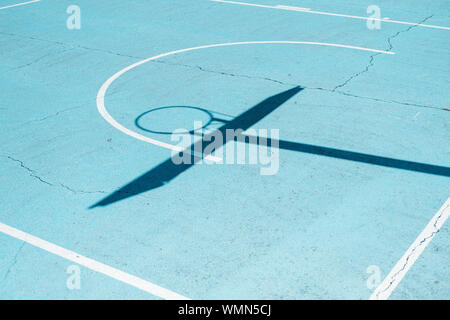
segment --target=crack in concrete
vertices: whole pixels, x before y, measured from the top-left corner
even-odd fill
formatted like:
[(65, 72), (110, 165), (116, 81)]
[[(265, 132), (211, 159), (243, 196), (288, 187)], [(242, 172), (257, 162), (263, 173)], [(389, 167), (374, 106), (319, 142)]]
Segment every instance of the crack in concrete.
[(104, 191), (93, 191), (77, 190), (70, 187), (61, 183), (57, 183), (57, 184), (50, 182), (39, 176), (38, 176), (36, 171), (32, 169), (25, 165), (23, 161), (19, 160), (8, 155), (1, 155), (2, 157), (10, 159), (10, 160), (20, 164), (20, 167), (24, 169), (28, 172), (30, 176), (47, 185), (53, 187), (61, 187), (73, 193), (78, 194), (78, 193), (85, 194), (91, 194), (98, 193), (105, 194), (109, 192)]
[(53, 184), (43, 179), (37, 175), (35, 171), (28, 167), (20, 160), (19, 160), (7, 155), (8, 156), (3, 156), (15, 162), (20, 164), (21, 168), (25, 169), (28, 172), (30, 176), (40, 181), (41, 182), (50, 186), (54, 186)]
[(91, 51), (95, 51), (109, 54), (117, 56), (130, 58), (142, 60), (146, 58), (140, 57), (129, 55), (123, 54), (111, 51), (112, 50), (106, 50), (102, 49), (94, 48), (78, 45), (73, 48), (77, 48), (86, 50)]
[(353, 75), (341, 84), (335, 86), (332, 92), (335, 92), (338, 91), (336, 90), (345, 86), (349, 83), (354, 79), (365, 73), (369, 71), (369, 70), (374, 64), (375, 56), (376, 56), (382, 53), (377, 53), (372, 55), (371, 54), (369, 63), (365, 68), (365, 69)]
[(409, 106), (416, 107), (432, 109), (441, 110), (445, 110), (445, 108), (416, 104), (404, 102), (402, 102), (394, 100), (385, 100), (383, 99), (370, 97), (355, 95), (348, 92), (341, 91), (337, 91), (333, 92), (333, 90), (329, 90), (325, 89), (325, 91), (327, 91), (339, 94), (346, 96), (362, 99), (370, 100), (378, 102), (389, 103), (401, 105), (405, 106)]
[(0, 34), (17, 37), (24, 39), (26, 39), (45, 42), (63, 46), (69, 49), (65, 50), (66, 51), (67, 51), (75, 49), (81, 49), (91, 51), (95, 51), (105, 53), (122, 57), (124, 57), (136, 59), (145, 59), (143, 58), (119, 53), (108, 50), (101, 49), (84, 46), (80, 45), (76, 45), (65, 43), (64, 42), (45, 39), (17, 34), (12, 33), (0, 32)]
[(4, 72), (16, 71), (30, 66), (50, 56), (63, 53), (72, 49), (66, 49), (58, 52), (54, 52), (48, 53), (42, 56), (37, 58), (30, 62), (13, 68), (7, 70)]
[[(158, 63), (170, 65), (174, 66), (178, 66), (190, 68), (197, 69), (203, 72), (213, 73), (227, 76), (261, 80), (269, 81), (283, 85), (288, 86), (297, 86), (298, 84), (294, 83), (284, 82), (276, 79), (265, 77), (252, 76), (248, 75), (231, 73), (220, 71), (216, 71), (204, 68), (204, 67), (185, 64), (175, 63), (169, 62), (162, 60), (155, 60), (151, 63)], [(362, 99), (370, 100), (380, 102), (396, 104), (407, 106), (409, 106), (442, 110), (443, 108), (432, 106), (422, 105), (392, 100), (386, 100), (378, 98), (368, 97), (355, 95), (350, 93), (334, 89), (329, 89), (318, 87), (313, 87), (301, 86), (307, 90), (317, 90), (329, 92), (351, 97)]]
[[(437, 229), (427, 236), (422, 239), (410, 252), (406, 258), (404, 263), (400, 269), (399, 271), (392, 275), (391, 280), (384, 290), (380, 291), (377, 296), (378, 296), (382, 293), (387, 291), (396, 281), (397, 276), (405, 270), (411, 257), (418, 248), (424, 244), (427, 240), (432, 238), (438, 233), (439, 233), (440, 229)], [(450, 205), (448, 205), (441, 211), (440, 215), (435, 219), (434, 225), (433, 223), (434, 228), (438, 228), (436, 226), (438, 222), (442, 217), (443, 215), (450, 206)]]
[(60, 110), (53, 114), (37, 119), (32, 119), (21, 124), (22, 125), (26, 125), (31, 123), (44, 121), (51, 118), (55, 117), (63, 113), (73, 110), (78, 109), (83, 107), (83, 105), (79, 106), (77, 106)]
[[(358, 77), (362, 74), (368, 72), (370, 68), (374, 65), (375, 57), (382, 53), (376, 53), (370, 56), (369, 64), (365, 68), (365, 69), (353, 75), (347, 80), (331, 89), (321, 88), (303, 87), (308, 90), (320, 90), (343, 95), (351, 97), (381, 102), (397, 104), (401, 105), (442, 110), (447, 110), (449, 109), (439, 107), (423, 105), (392, 100), (385, 100), (378, 98), (368, 97), (355, 95), (347, 92), (336, 90), (345, 86), (354, 79)], [(267, 77), (261, 77), (239, 74), (229, 73), (227, 72), (210, 70), (200, 66), (194, 66), (186, 64), (172, 63), (161, 60), (153, 60), (152, 62), (198, 69), (203, 72), (214, 73), (227, 76), (237, 77), (241, 77), (249, 79), (255, 79), (268, 81), (288, 86), (295, 86), (299, 84), (290, 83)], [(0, 34), (25, 38), (33, 40), (48, 42), (68, 47), (71, 46), (68, 50), (77, 48), (81, 49), (101, 52), (118, 56), (144, 60), (146, 58), (135, 56), (127, 55), (107, 50), (78, 45), (71, 45), (58, 41), (53, 41), (39, 38), (8, 33), (0, 32)], [(402, 33), (407, 32), (430, 19), (433, 15), (425, 18), (417, 24), (411, 26), (404, 30), (398, 32), (387, 39), (389, 47), (386, 51), (391, 51), (393, 48), (392, 40)], [(31, 121), (43, 121), (48, 117), (43, 117), (45, 118)], [(56, 114), (66, 111), (68, 109), (60, 111)]]
[[(336, 86), (333, 90), (333, 92), (340, 88), (344, 87), (345, 86), (356, 78), (369, 71), (369, 69), (373, 67), (375, 62), (375, 57), (381, 54), (382, 53), (375, 53), (370, 56), (370, 59), (368, 65), (361, 71), (353, 75), (346, 80), (342, 83)], [(388, 37), (387, 41), (389, 46), (385, 51), (389, 51), (388, 52), (392, 51), (393, 47), (392, 40), (398, 36), (402, 33), (404, 33), (408, 32), (419, 25), (420, 24), (422, 24), (435, 15), (431, 15), (431, 16), (424, 18), (423, 20), (416, 24), (411, 26), (404, 30), (400, 31), (389, 37)]]
[(1, 282), (4, 283), (8, 277), (11, 272), (13, 267), (16, 265), (18, 257), (21, 251), (25, 245), (27, 243), (23, 242), (21, 246), (19, 248), (14, 256), (14, 257), (12, 262), (8, 268)]
[[(2, 157), (10, 159), (10, 160), (20, 164), (21, 168), (25, 169), (29, 174), (30, 176), (47, 185), (51, 187), (60, 187), (74, 194), (109, 194), (117, 191), (104, 191), (100, 190), (90, 191), (85, 190), (75, 189), (62, 183), (52, 183), (48, 181), (44, 180), (44, 179), (37, 175), (36, 171), (32, 169), (25, 165), (23, 161), (14, 158), (8, 155), (0, 155)], [(118, 191), (119, 193), (132, 194), (134, 194), (130, 192)], [(148, 198), (143, 195), (135, 195), (144, 199)]]
[(98, 194), (98, 193), (102, 194), (106, 194), (109, 192), (103, 191), (90, 191), (80, 190), (74, 189), (64, 184), (60, 183), (59, 184), (60, 186), (75, 194)]
[(150, 62), (156, 63), (160, 63), (175, 66), (180, 66), (184, 67), (197, 69), (203, 72), (216, 74), (234, 77), (239, 77), (243, 78), (252, 79), (263, 80), (278, 83), (278, 84), (294, 86), (298, 84), (293, 84), (274, 79), (267, 77), (261, 77), (238, 74), (221, 71), (217, 71), (209, 69), (207, 69), (201, 66), (196, 65), (192, 65), (177, 63), (173, 63), (162, 60), (154, 60)]

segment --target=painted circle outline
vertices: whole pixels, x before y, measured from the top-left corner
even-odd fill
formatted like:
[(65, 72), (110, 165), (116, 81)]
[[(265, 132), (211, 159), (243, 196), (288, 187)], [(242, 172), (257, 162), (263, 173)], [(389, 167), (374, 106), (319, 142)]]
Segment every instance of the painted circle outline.
[[(137, 62), (119, 71), (109, 78), (101, 87), (98, 92), (96, 101), (98, 111), (100, 114), (107, 122), (118, 130), (136, 139), (167, 149), (178, 152), (185, 151), (182, 147), (177, 146), (144, 136), (123, 126), (110, 115), (106, 109), (104, 100), (107, 91), (113, 82), (125, 73), (145, 63), (175, 54), (216, 47), (224, 47), (238, 45), (271, 44), (298, 44), (324, 46), (344, 48), (377, 53), (388, 54), (392, 55), (396, 53), (390, 51), (386, 51), (367, 48), (340, 44), (318, 42), (296, 41), (247, 41), (245, 42), (237, 42), (214, 44), (200, 46), (177, 50), (157, 55)], [(220, 158), (209, 155), (206, 158), (213, 161), (220, 162)]]

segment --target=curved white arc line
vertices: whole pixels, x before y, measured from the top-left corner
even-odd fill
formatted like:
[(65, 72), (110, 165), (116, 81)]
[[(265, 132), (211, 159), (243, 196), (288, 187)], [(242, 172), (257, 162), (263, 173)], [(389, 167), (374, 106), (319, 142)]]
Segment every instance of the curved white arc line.
[[(248, 41), (246, 42), (237, 42), (216, 44), (206, 45), (183, 49), (177, 50), (162, 54), (139, 61), (121, 70), (108, 79), (101, 87), (97, 95), (97, 108), (102, 117), (115, 128), (124, 133), (139, 140), (167, 149), (178, 152), (186, 152), (187, 149), (144, 136), (125, 127), (116, 121), (108, 112), (106, 108), (104, 99), (108, 89), (112, 83), (125, 73), (139, 66), (148, 62), (172, 55), (185, 52), (216, 47), (221, 47), (237, 45), (266, 44), (299, 44), (324, 46), (345, 48), (364, 51), (394, 55), (394, 52), (340, 44), (316, 42), (298, 41)], [(205, 158), (212, 161), (219, 162), (223, 160), (219, 157), (216, 157), (208, 154)]]
[[(97, 98), (97, 107), (99, 112), (105, 120), (118, 130), (130, 136), (142, 141), (164, 148), (174, 151), (178, 152), (182, 152), (187, 150), (187, 149), (144, 136), (125, 127), (116, 121), (107, 111), (104, 103), (104, 99), (106, 91), (113, 81), (120, 77), (124, 73), (136, 67), (143, 63), (139, 63), (131, 66), (117, 73), (111, 78), (103, 85), (98, 93)], [(204, 157), (207, 159), (215, 162), (219, 162), (223, 159), (210, 155)]]

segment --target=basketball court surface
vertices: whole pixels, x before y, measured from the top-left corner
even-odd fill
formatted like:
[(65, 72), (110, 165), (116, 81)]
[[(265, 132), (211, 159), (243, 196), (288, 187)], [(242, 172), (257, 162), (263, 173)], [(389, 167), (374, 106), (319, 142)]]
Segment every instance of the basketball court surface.
[[(450, 299), (450, 234), (449, 229), (450, 197), (450, 2), (443, 0), (414, 1), (360, 0), (332, 1), (260, 0), (231, 1), (213, 0), (69, 0), (0, 0), (0, 299)], [(208, 133), (225, 133), (227, 129), (240, 130), (249, 141), (223, 140), (212, 154), (196, 148)], [(225, 148), (258, 151), (259, 161), (249, 162), (250, 152), (239, 164)], [(176, 165), (174, 157), (185, 154), (194, 162)]]

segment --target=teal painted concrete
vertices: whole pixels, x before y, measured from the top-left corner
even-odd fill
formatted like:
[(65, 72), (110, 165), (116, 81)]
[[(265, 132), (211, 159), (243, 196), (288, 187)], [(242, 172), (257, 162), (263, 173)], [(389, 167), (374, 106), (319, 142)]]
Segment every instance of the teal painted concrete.
[[(120, 123), (146, 136), (170, 143), (170, 136), (150, 133), (136, 127), (134, 120), (145, 111), (162, 106), (191, 106), (211, 110), (217, 117), (234, 117), (267, 98), (298, 85), (304, 89), (252, 128), (280, 130), (280, 139), (312, 145), (450, 168), (450, 121), (449, 66), (450, 31), (383, 23), (380, 30), (369, 30), (362, 20), (225, 4), (201, 0), (93, 1), (44, 0), (40, 2), (0, 11), (0, 222), (21, 230), (194, 299), (368, 299), (372, 291), (366, 286), (368, 266), (377, 265), (384, 276), (389, 272), (450, 195), (450, 177), (398, 169), (293, 151), (280, 150), (279, 172), (272, 176), (261, 176), (257, 165), (196, 165), (166, 185), (104, 207), (87, 208), (169, 158), (171, 151), (131, 138), (109, 125), (97, 112), (96, 95), (103, 83), (118, 71), (138, 61), (170, 51), (209, 44), (248, 41), (285, 40), (335, 43), (396, 52), (390, 55), (330, 47), (271, 44), (211, 48), (174, 55), (139, 66), (120, 77), (110, 87), (105, 102), (109, 112)], [(73, 263), (0, 233), (0, 299), (154, 299), (158, 298), (82, 267), (80, 291), (66, 288), (67, 268)], [(449, 299), (449, 225), (445, 225), (390, 297), (394, 299)], [(396, 20), (450, 26), (448, 1), (378, 1), (382, 14)], [(316, 10), (364, 16), (371, 1), (248, 1), (264, 4), (298, 5)], [(189, 125), (198, 117), (186, 111), (155, 124), (162, 127)], [(73, 3), (81, 7), (81, 30), (68, 30), (66, 8)], [(0, 1), (0, 8), (15, 1)]]

